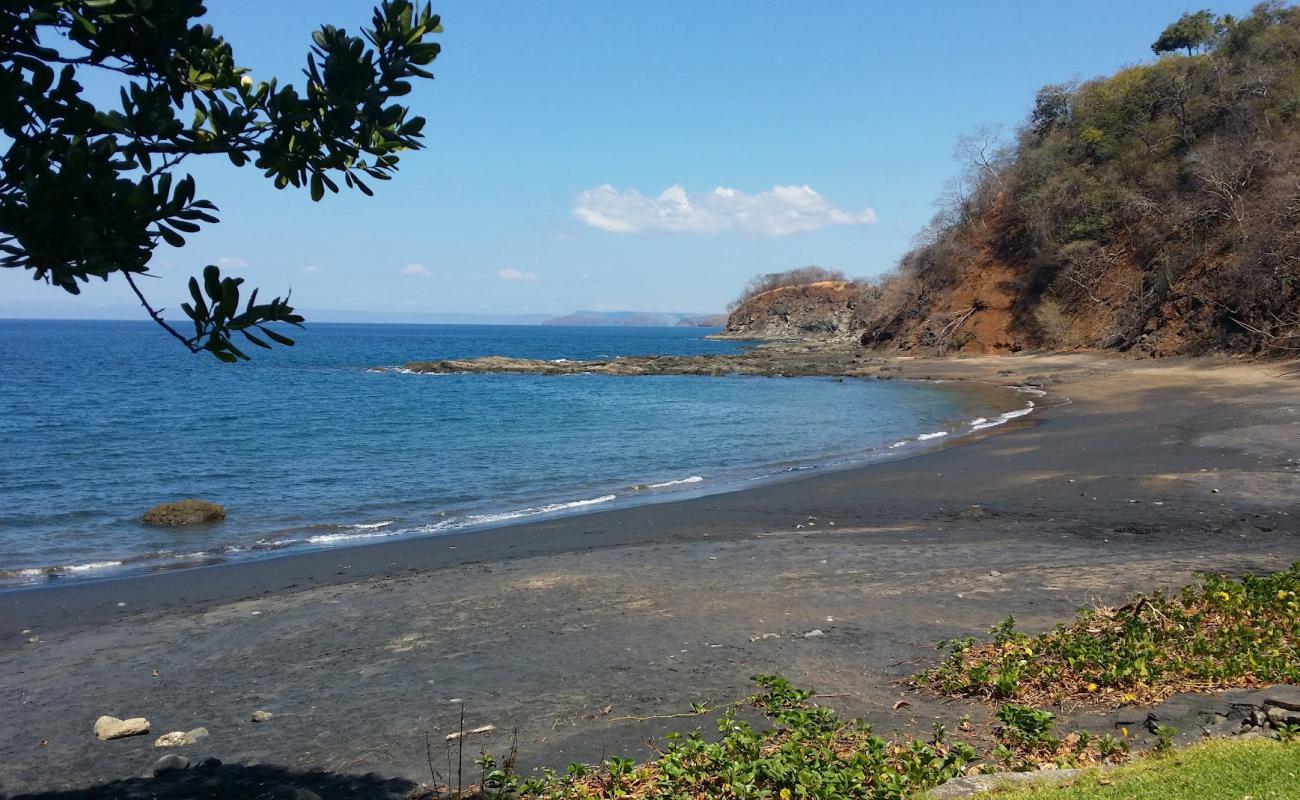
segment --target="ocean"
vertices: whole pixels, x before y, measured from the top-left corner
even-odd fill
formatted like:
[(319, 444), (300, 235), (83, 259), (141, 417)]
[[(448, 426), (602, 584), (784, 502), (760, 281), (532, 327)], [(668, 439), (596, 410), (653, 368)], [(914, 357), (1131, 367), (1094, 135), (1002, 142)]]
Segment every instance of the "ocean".
[[(313, 324), (298, 333), (298, 347), (256, 352), (252, 363), (229, 366), (185, 352), (151, 322), (0, 320), (0, 586), (13, 587), (259, 557), (307, 548), (341, 547), (396, 536), (434, 535), (523, 520), (740, 488), (805, 470), (834, 468), (904, 454), (938, 438), (985, 427), (1030, 409), (1024, 398), (993, 409), (989, 396), (945, 385), (893, 381), (763, 377), (459, 375), (405, 374), (395, 367), (408, 360), (496, 355), (570, 360), (642, 354), (730, 353), (745, 344), (705, 339), (710, 330), (682, 328), (586, 328), (515, 326)], [(138, 519), (154, 503), (189, 497), (223, 503), (229, 515), (223, 523), (178, 529), (146, 527)]]

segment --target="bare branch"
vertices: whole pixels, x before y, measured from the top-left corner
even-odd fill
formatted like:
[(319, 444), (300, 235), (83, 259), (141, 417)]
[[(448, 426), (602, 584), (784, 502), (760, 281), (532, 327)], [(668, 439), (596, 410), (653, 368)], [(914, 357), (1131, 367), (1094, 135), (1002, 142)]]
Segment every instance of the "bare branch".
[(161, 315), (160, 311), (152, 307), (134, 281), (131, 273), (124, 270), (123, 274), (127, 282), (151, 318), (159, 325), (179, 341), (192, 353), (198, 353), (202, 349), (195, 346), (192, 340), (186, 338), (166, 322)]

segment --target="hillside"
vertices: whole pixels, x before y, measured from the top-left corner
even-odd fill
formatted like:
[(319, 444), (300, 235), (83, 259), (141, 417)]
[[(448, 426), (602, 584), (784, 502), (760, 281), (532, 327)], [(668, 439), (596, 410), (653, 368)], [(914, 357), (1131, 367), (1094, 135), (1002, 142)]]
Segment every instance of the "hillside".
[(936, 352), (1003, 352), (1034, 348), (1107, 348), (1161, 355), (1219, 350), (1252, 353), (1287, 352), (1300, 345), (1300, 9), (1267, 2), (1243, 20), (1189, 14), (1161, 36), (1153, 50), (1172, 50), (1153, 61), (1077, 85), (1052, 85), (1039, 90), (1028, 118), (1009, 140), (987, 129), (958, 142), (968, 170), (953, 184), (934, 220), (893, 274), (880, 282), (869, 318), (862, 321), (862, 342), (871, 347)]
[(864, 295), (864, 285), (846, 280), (830, 280), (773, 288), (745, 298), (733, 309), (727, 321), (723, 335), (735, 338), (764, 339), (781, 339), (806, 337), (839, 338), (854, 336), (864, 328), (861, 312)]

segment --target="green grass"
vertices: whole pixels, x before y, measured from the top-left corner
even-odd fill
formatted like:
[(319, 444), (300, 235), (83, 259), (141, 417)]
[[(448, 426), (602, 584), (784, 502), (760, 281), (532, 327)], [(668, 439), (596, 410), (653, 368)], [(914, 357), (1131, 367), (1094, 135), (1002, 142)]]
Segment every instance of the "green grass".
[(1082, 609), (1073, 623), (1034, 637), (1017, 631), (1011, 618), (992, 629), (993, 641), (980, 642), (972, 638), (950, 641), (951, 655), (938, 666), (916, 677), (915, 683), (944, 693), (1047, 707), (1067, 701), (1088, 706), (1150, 705), (1180, 691), (1205, 691), (1300, 681), (1300, 563), (1283, 572), (1237, 580), (1215, 575), (1171, 595), (1144, 594), (1121, 608)]
[(1266, 740), (1247, 741), (1214, 741), (1185, 749), (1168, 756), (1155, 758), (1112, 770), (1091, 772), (1069, 786), (1045, 786), (1032, 789), (996, 790), (984, 796), (995, 800), (1245, 800), (1294, 800), (1300, 796), (1300, 745)]

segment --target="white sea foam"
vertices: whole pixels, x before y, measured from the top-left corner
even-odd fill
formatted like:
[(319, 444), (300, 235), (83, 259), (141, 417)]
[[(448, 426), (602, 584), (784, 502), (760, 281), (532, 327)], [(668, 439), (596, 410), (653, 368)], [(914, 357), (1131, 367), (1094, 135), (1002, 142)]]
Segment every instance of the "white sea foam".
[(903, 447), (909, 443), (906, 441), (899, 441), (889, 445), (889, 449), (895, 449)]
[(570, 509), (605, 503), (616, 499), (616, 495), (611, 494), (593, 498), (561, 503), (555, 503), (513, 511), (491, 514), (473, 515), (466, 517), (468, 524), (488, 524), (513, 519), (541, 514), (553, 513)]
[[(262, 539), (256, 541), (250, 549), (258, 550), (267, 549), (277, 549), (298, 543), (303, 540), (293, 538), (275, 539), (274, 540)], [(238, 550), (231, 550), (230, 552), (235, 552)]]
[(83, 564), (71, 565), (61, 568), (69, 572), (83, 572), (122, 566), (123, 561), (113, 560), (114, 561), (92, 562)]
[(920, 434), (917, 438), (918, 441), (924, 441), (936, 438), (947, 436), (949, 432), (943, 431), (938, 432)]
[(698, 483), (704, 480), (703, 476), (694, 475), (686, 478), (645, 485), (645, 489), (660, 489), (680, 485)]
[(1013, 419), (1027, 415), (1035, 410), (1034, 402), (1029, 401), (1024, 408), (1014, 410), (1006, 412), (991, 420), (983, 418), (975, 420), (970, 423), (971, 430), (975, 431), (987, 429), (1001, 425)]
[(522, 518), (562, 511), (605, 503), (616, 499), (617, 495), (609, 494), (598, 497), (561, 503), (556, 503), (505, 512), (469, 515), (465, 517), (438, 522), (418, 529), (421, 532), (437, 532), (473, 526), (494, 524)]
[(315, 535), (308, 537), (305, 541), (311, 544), (329, 544), (344, 541), (387, 537), (392, 535), (396, 532), (380, 531), (375, 532), (359, 533), (340, 533)]
[[(389, 369), (399, 374), (410, 375), (443, 376), (449, 375), (452, 373), (442, 372), (420, 371), (398, 366)], [(387, 368), (382, 371), (389, 371)]]
[(361, 523), (350, 525), (348, 527), (355, 530), (371, 530), (384, 528), (394, 524), (395, 520), (388, 520), (374, 523)]

